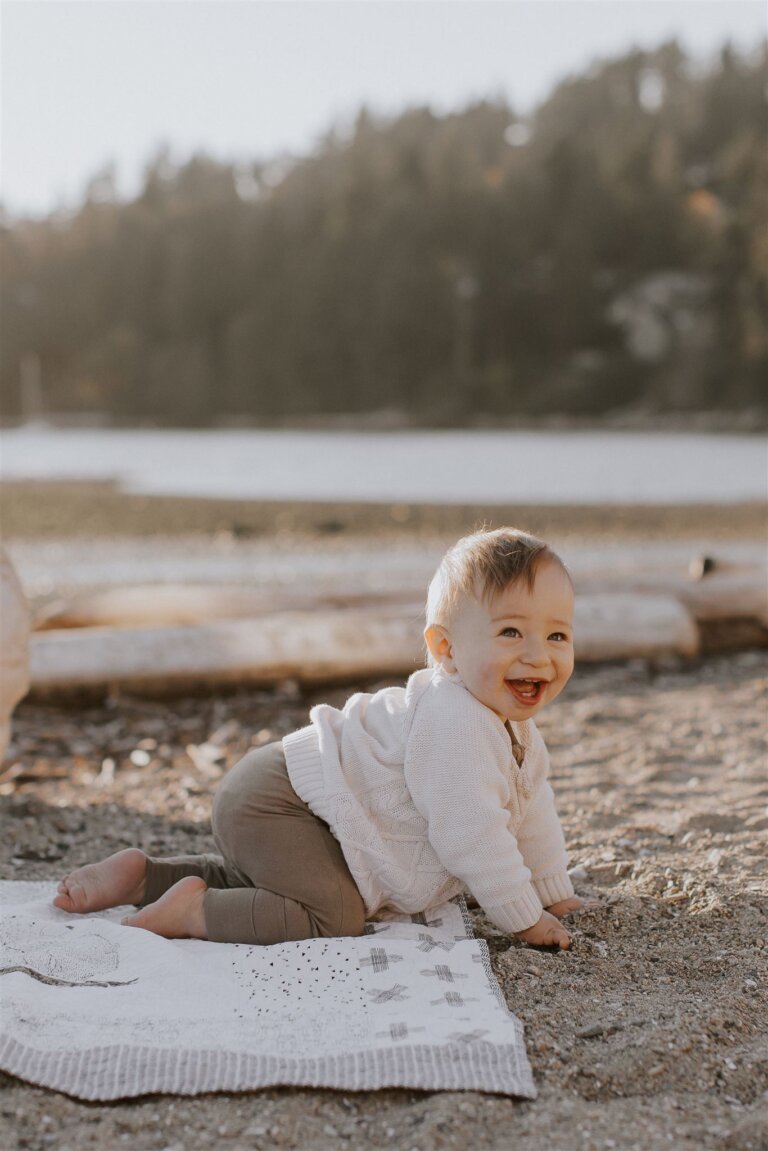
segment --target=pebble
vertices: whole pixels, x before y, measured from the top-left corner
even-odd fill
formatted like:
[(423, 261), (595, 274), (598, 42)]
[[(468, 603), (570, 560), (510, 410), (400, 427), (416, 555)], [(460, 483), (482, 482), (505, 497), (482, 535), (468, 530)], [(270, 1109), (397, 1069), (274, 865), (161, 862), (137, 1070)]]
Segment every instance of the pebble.
[(217, 730), (210, 735), (208, 743), (221, 746), (236, 739), (241, 735), (242, 731), (241, 725), (234, 719), (230, 719), (222, 724)]
[(94, 781), (100, 786), (108, 786), (114, 782), (116, 765), (114, 759), (110, 757), (105, 757), (102, 761), (100, 773)]
[(586, 880), (590, 874), (584, 866), (578, 865), (569, 869), (568, 872), (569, 877), (573, 880)]
[(198, 771), (208, 778), (218, 778), (223, 771), (222, 765), (226, 758), (226, 752), (213, 743), (203, 743), (198, 745), (188, 744), (185, 749), (187, 754)]
[(597, 1037), (603, 1035), (605, 1032), (605, 1027), (601, 1024), (593, 1024), (586, 1027), (579, 1029), (575, 1032), (575, 1037), (583, 1039)]
[(591, 1038), (615, 1033), (624, 1029), (625, 1024), (619, 1021), (604, 1023), (595, 1023), (580, 1029), (575, 1032), (576, 1038)]

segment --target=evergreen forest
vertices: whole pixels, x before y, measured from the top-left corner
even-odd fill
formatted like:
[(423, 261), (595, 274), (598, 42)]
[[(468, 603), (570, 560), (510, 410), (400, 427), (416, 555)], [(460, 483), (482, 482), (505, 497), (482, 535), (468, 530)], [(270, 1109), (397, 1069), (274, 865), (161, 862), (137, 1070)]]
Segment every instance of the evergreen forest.
[(93, 175), (77, 210), (34, 220), (2, 218), (0, 409), (6, 422), (45, 412), (69, 418), (98, 415), (114, 423), (176, 425), (300, 423), (317, 417), (388, 418), (399, 425), (454, 426), (560, 415), (589, 418), (611, 413), (766, 412), (768, 368), (768, 256), (767, 47), (746, 56), (727, 46), (708, 66), (689, 59), (674, 41), (651, 51), (632, 51), (562, 80), (533, 113), (521, 118), (505, 100), (490, 98), (448, 115), (418, 106), (386, 119), (362, 108), (351, 126), (332, 126), (310, 155), (272, 157), (236, 165), (199, 154), (175, 164), (163, 148), (147, 163), (139, 195), (120, 200), (110, 168)]

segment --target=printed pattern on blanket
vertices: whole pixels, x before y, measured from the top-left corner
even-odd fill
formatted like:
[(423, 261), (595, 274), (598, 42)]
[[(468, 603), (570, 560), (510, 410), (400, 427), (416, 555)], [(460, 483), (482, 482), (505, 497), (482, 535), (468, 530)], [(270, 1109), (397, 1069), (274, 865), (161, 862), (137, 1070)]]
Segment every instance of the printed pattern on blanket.
[(462, 897), (424, 915), (384, 915), (369, 923), (362, 938), (316, 939), (264, 947), (166, 939), (119, 923), (125, 908), (75, 917), (53, 907), (54, 884), (6, 881), (0, 885), (0, 1070), (86, 1100), (108, 1100), (160, 1092), (181, 1094), (247, 1090), (283, 1084), (362, 1090), (390, 1086), (495, 1092), (531, 1098), (536, 1096), (519, 1021), (509, 1012), (491, 969), (486, 942), (474, 938)]

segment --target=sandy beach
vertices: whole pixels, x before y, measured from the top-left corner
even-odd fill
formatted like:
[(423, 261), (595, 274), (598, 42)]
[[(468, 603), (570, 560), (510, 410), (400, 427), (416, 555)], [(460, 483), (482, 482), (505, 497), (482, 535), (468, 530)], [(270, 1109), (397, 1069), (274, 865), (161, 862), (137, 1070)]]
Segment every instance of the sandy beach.
[[(286, 1088), (248, 1094), (185, 1098), (158, 1097), (110, 1105), (84, 1104), (3, 1076), (0, 1081), (0, 1140), (13, 1151), (133, 1147), (139, 1151), (208, 1149), (391, 1147), (401, 1151), (461, 1148), (655, 1151), (670, 1147), (762, 1151), (768, 1146), (768, 822), (765, 733), (768, 651), (747, 650), (656, 667), (640, 661), (582, 668), (540, 725), (551, 751), (555, 786), (579, 893), (599, 903), (573, 919), (574, 947), (564, 954), (541, 953), (497, 932), (479, 909), (472, 912), (475, 930), (486, 939), (507, 1004), (523, 1020), (539, 1098), (531, 1103), (468, 1092), (381, 1091), (355, 1094)], [(293, 685), (161, 701), (120, 694), (77, 707), (27, 701), (17, 711), (14, 739), (0, 782), (0, 879), (54, 879), (74, 866), (133, 843), (157, 854), (212, 848), (207, 818), (218, 779), (250, 747), (279, 737), (305, 721), (308, 707), (321, 698), (339, 704), (353, 690), (375, 684), (301, 692)], [(184, 533), (211, 540), (217, 531), (268, 542), (282, 531), (288, 552), (302, 538), (362, 554), (369, 543), (455, 535), (483, 519), (483, 509), (404, 509), (218, 506), (218, 501), (143, 501), (102, 490), (45, 494), (28, 485), (3, 497), (5, 541), (77, 549), (77, 537), (100, 539)], [(512, 517), (533, 530), (579, 541), (664, 539), (720, 549), (762, 540), (764, 511), (749, 505), (731, 509), (547, 509), (499, 509), (498, 523)], [(212, 764), (196, 750), (211, 741), (222, 753)]]

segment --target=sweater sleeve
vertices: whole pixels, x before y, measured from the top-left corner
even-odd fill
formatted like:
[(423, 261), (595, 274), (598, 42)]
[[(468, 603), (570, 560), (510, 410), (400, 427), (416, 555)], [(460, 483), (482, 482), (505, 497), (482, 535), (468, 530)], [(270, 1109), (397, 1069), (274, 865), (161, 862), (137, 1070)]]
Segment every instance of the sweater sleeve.
[(567, 872), (567, 857), (563, 832), (556, 810), (554, 794), (548, 779), (543, 779), (534, 794), (517, 833), (518, 846), (531, 875), (532, 884), (545, 908), (559, 901), (573, 896), (574, 890)]
[(419, 702), (406, 738), (404, 777), (414, 804), (427, 823), (429, 841), (443, 866), (466, 885), (495, 924), (504, 932), (519, 932), (535, 924), (541, 916), (542, 905), (513, 833), (509, 829), (510, 780), (508, 771), (510, 747), (507, 733), (486, 710), (461, 689), (453, 691), (448, 710), (428, 698)]

